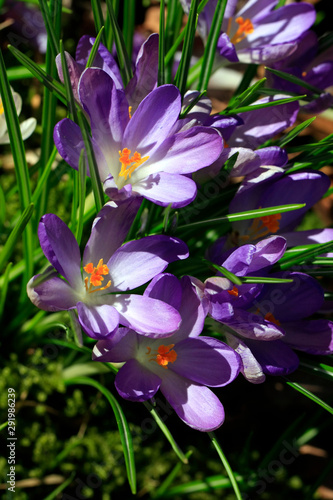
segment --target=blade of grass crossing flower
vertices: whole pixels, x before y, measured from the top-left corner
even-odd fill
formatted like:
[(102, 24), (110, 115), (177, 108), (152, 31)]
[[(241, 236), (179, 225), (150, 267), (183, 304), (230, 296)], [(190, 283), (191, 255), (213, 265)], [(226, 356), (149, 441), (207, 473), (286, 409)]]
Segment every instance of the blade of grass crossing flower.
[(102, 26), (97, 35), (94, 43), (91, 50), (86, 64), (86, 68), (93, 66), (94, 60), (96, 55), (98, 51), (99, 46), (101, 42), (104, 30), (105, 29), (104, 26)]
[(293, 255), (285, 257), (283, 256), (280, 260), (278, 264), (282, 270), (286, 270), (292, 266), (305, 262), (310, 261), (315, 257), (330, 251), (333, 249), (333, 242), (332, 241), (322, 244), (315, 245), (311, 245), (311, 247), (306, 250), (300, 251), (296, 257)]
[(254, 110), (267, 108), (277, 106), (283, 104), (287, 104), (301, 99), (305, 97), (304, 95), (300, 95), (302, 96), (297, 96), (289, 98), (283, 99), (279, 99), (275, 101), (247, 106), (242, 106), (231, 109), (221, 111), (219, 114), (223, 115), (227, 115), (241, 113)]
[(99, 174), (98, 168), (93, 149), (90, 138), (88, 125), (84, 116), (81, 110), (77, 111), (79, 125), (81, 129), (87, 155), (90, 175), (91, 179), (95, 202), (96, 210), (98, 213), (104, 205), (104, 194)]
[(168, 428), (158, 413), (151, 404), (145, 401), (143, 403), (145, 406), (149, 411), (160, 428), (167, 439), (171, 445), (172, 448), (175, 452), (178, 457), (182, 462), (186, 464), (188, 463), (188, 459), (186, 456), (179, 447)]
[[(312, 123), (316, 118), (317, 117), (311, 117), (311, 118), (307, 120), (296, 126), (282, 138), (278, 141), (278, 145), (282, 148), (288, 143), (296, 137)], [(286, 173), (290, 172), (288, 170)]]
[(197, 26), (197, 21), (198, 15), (197, 13), (199, 0), (191, 0), (191, 4), (188, 19), (182, 52), (180, 61), (175, 78), (174, 84), (178, 87), (182, 96), (184, 95), (186, 90), (187, 84), (188, 72), (193, 51), (194, 38)]
[(315, 94), (317, 95), (321, 95), (322, 94), (322, 90), (309, 84), (305, 81), (291, 74), (287, 73), (267, 67), (265, 69), (275, 75), (296, 85), (300, 86), (309, 90)]
[(67, 105), (66, 95), (65, 91), (64, 86), (51, 76), (44, 70), (44, 66), (37, 65), (33, 61), (20, 51), (9, 44), (8, 48), (15, 57), (20, 62), (28, 69), (32, 76), (36, 77), (43, 85), (56, 95), (59, 100), (64, 104)]
[(105, 31), (103, 30), (104, 26), (104, 20), (100, 0), (91, 0), (91, 4), (93, 16), (95, 27), (96, 33), (102, 33), (101, 36), (101, 42), (106, 46), (107, 46), (106, 37)]
[(166, 83), (165, 66), (165, 1), (161, 0), (160, 5), (159, 33), (159, 44), (158, 67), (158, 80), (157, 84), (158, 86), (162, 85)]
[(133, 41), (135, 24), (136, 6), (136, 0), (123, 0), (123, 13), (124, 11), (123, 20), (123, 27), (122, 31), (124, 39), (125, 46), (127, 51), (127, 54), (131, 55), (133, 51)]
[(246, 211), (234, 214), (230, 214), (214, 219), (210, 219), (196, 222), (181, 226), (176, 229), (180, 230), (196, 226), (214, 224), (228, 221), (230, 222), (240, 220), (247, 220), (253, 218), (257, 218), (269, 215), (291, 211), (303, 208), (306, 204), (291, 204), (287, 205), (272, 207), (268, 207), (254, 210)]
[[(6, 69), (1, 50), (0, 53), (0, 90), (11, 147), (14, 163), (20, 201), (22, 213), (31, 204), (31, 191), (29, 173), (26, 158), (25, 151), (20, 128), (13, 97), (6, 73)], [(23, 277), (23, 285), (21, 290), (20, 301), (24, 300), (26, 294), (25, 290), (25, 286), (33, 273), (33, 259), (34, 237), (31, 223), (27, 224), (23, 233), (23, 242), (25, 266)]]
[(198, 90), (203, 91), (207, 89), (209, 80), (212, 72), (213, 65), (216, 55), (216, 49), (221, 30), (221, 28), (224, 16), (227, 0), (218, 0), (214, 14), (211, 29), (210, 29), (205, 47), (202, 66), (200, 75), (199, 80)]
[(216, 450), (218, 454), (227, 473), (233, 488), (237, 500), (242, 500), (242, 496), (238, 486), (237, 480), (235, 475), (222, 449), (218, 441), (213, 432), (209, 432), (208, 434), (210, 438), (212, 443)]
[(12, 262), (9, 262), (4, 273), (3, 278), (3, 285), (1, 286), (0, 301), (0, 322), (1, 320), (3, 315), (7, 294), (9, 281), (9, 277), (10, 271), (12, 267)]
[(77, 123), (76, 103), (74, 97), (71, 83), (67, 64), (62, 40), (61, 39), (59, 44), (60, 48), (61, 62), (62, 67), (64, 82), (68, 104), (68, 118)]
[(266, 78), (262, 78), (262, 79), (247, 88), (247, 89), (230, 100), (228, 107), (226, 109), (230, 109), (244, 105), (248, 105), (255, 101), (258, 97), (258, 95), (261, 91), (266, 82)]
[(61, 11), (61, 1), (55, 0), (50, 2), (50, 8), (45, 0), (39, 0), (40, 11), (41, 11), (44, 20), (45, 26), (47, 33), (47, 39), (54, 57), (54, 59), (59, 52), (59, 45), (58, 41), (59, 39), (55, 32), (54, 25), (52, 21), (52, 15), (54, 11), (53, 9), (55, 4), (60, 4), (60, 13)]
[(184, 112), (179, 115), (180, 120), (181, 119), (184, 118), (199, 101), (201, 98), (202, 97), (205, 95), (206, 91), (204, 90), (185, 108)]
[(104, 395), (110, 404), (114, 413), (118, 427), (123, 449), (127, 473), (129, 483), (133, 494), (136, 494), (136, 473), (133, 448), (132, 438), (126, 418), (121, 407), (115, 397), (101, 384), (95, 380), (87, 377), (77, 377), (65, 381), (65, 385), (86, 385), (94, 387)]
[(11, 256), (16, 244), (18, 240), (22, 234), (32, 215), (34, 211), (34, 206), (32, 203), (26, 207), (20, 217), (17, 223), (11, 232), (6, 242), (1, 251), (0, 256), (0, 273), (4, 267)]
[(306, 389), (299, 384), (291, 381), (286, 378), (285, 379), (287, 384), (297, 391), (304, 395), (323, 408), (330, 413), (333, 414), (333, 408), (325, 402), (310, 391)]
[(86, 186), (87, 172), (86, 159), (84, 154), (84, 150), (82, 150), (80, 156), (79, 162), (78, 177), (78, 203), (77, 218), (76, 233), (75, 235), (78, 242), (80, 244), (83, 231), (84, 221), (84, 213), (86, 193)]
[(202, 259), (208, 266), (220, 272), (228, 279), (233, 283), (238, 285), (242, 285), (242, 280), (237, 276), (222, 266), (216, 264), (209, 261), (205, 259)]
[(124, 86), (125, 87), (133, 76), (132, 71), (131, 64), (131, 60), (128, 54), (123, 36), (116, 18), (112, 2), (111, 0), (106, 0), (108, 14), (110, 19), (111, 27), (113, 32), (120, 70)]

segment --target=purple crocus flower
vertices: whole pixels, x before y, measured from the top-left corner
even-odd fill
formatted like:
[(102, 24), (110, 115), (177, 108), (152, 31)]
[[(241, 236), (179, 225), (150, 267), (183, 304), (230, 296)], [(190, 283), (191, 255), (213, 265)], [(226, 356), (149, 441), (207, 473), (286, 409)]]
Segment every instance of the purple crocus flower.
[[(114, 57), (102, 43), (100, 43), (93, 62), (93, 67), (101, 69), (107, 73), (112, 78), (117, 89), (123, 89), (133, 114), (138, 105), (143, 99), (147, 95), (157, 86), (158, 64), (158, 34), (153, 33), (142, 44), (138, 51), (133, 70), (133, 76), (128, 85), (124, 88), (120, 71), (117, 63)], [(81, 76), (85, 70), (92, 47), (96, 39), (85, 34), (80, 39), (77, 45), (75, 59), (65, 51), (65, 55), (74, 96), (80, 104), (78, 89), (79, 81)], [(56, 63), (60, 81), (64, 81), (60, 53), (56, 58)]]
[[(315, 23), (316, 12), (312, 5), (304, 2), (285, 5), (276, 9), (279, 0), (248, 0), (236, 14), (238, 0), (228, 0), (222, 25), (222, 31), (218, 43), (218, 49), (221, 56), (232, 62), (267, 64), (280, 60), (294, 51), (299, 37)], [(205, 41), (210, 28), (217, 3), (217, 0), (210, 0), (203, 13), (199, 17), (199, 30)], [(184, 10), (188, 12), (191, 0), (181, 0)]]
[(269, 237), (255, 245), (244, 245), (230, 253), (226, 260), (218, 263), (237, 276), (268, 276), (274, 278), (293, 279), (292, 283), (249, 284), (234, 285), (226, 277), (218, 276), (207, 279), (204, 284), (195, 279), (194, 282), (205, 309), (217, 323), (211, 325), (212, 329), (222, 334), (229, 345), (237, 351), (242, 359), (241, 371), (247, 380), (253, 383), (262, 383), (265, 379), (265, 374), (276, 375), (285, 375), (291, 373), (298, 367), (299, 359), (294, 350), (303, 351), (312, 354), (328, 354), (333, 352), (333, 323), (325, 319), (312, 319), (312, 315), (319, 311), (324, 301), (323, 289), (315, 279), (303, 273), (295, 272), (270, 273), (271, 266), (283, 255), (286, 245), (283, 237)]
[(146, 283), (167, 267), (168, 263), (188, 256), (188, 248), (181, 240), (163, 235), (148, 236), (139, 240), (130, 241), (121, 246), (134, 219), (139, 205), (138, 198), (117, 204), (108, 202), (99, 213), (94, 221), (90, 237), (84, 249), (82, 261), (78, 244), (73, 234), (64, 222), (54, 214), (43, 215), (39, 225), (38, 233), (42, 250), (53, 267), (45, 273), (33, 277), (29, 282), (27, 288), (29, 297), (36, 306), (47, 311), (53, 311), (77, 309), (79, 322), (86, 334), (95, 339), (107, 338), (118, 328), (119, 324), (132, 328), (144, 335), (163, 336), (178, 328), (180, 321), (180, 315), (174, 308), (167, 304), (147, 296), (125, 293)]
[[(132, 196), (142, 196), (164, 207), (171, 203), (173, 207), (181, 207), (191, 202), (196, 196), (196, 183), (186, 175), (210, 164), (219, 156), (223, 147), (223, 141), (219, 133), (213, 128), (196, 126), (178, 132), (178, 120), (181, 109), (181, 96), (179, 91), (174, 85), (162, 85), (146, 96), (132, 116), (129, 104), (123, 91), (117, 89), (111, 77), (105, 71), (89, 68), (80, 76), (79, 93), (80, 100), (90, 119), (92, 140), (101, 180), (105, 182), (104, 187), (107, 194), (111, 199), (121, 199)], [(54, 140), (60, 154), (72, 167), (78, 168), (80, 151), (84, 144), (80, 128), (69, 119), (64, 119), (57, 124), (54, 131)]]
[(202, 431), (211, 431), (219, 427), (224, 422), (224, 410), (220, 401), (207, 386), (222, 387), (233, 381), (239, 373), (239, 357), (229, 346), (211, 337), (199, 336), (203, 328), (205, 316), (202, 306), (189, 277), (185, 276), (179, 281), (174, 275), (164, 274), (155, 277), (146, 290), (145, 296), (166, 302), (178, 309), (182, 319), (179, 330), (170, 337), (167, 342), (156, 338), (152, 339), (144, 338), (131, 329), (119, 328), (112, 339), (98, 341), (93, 351), (93, 358), (97, 361), (116, 362), (125, 362), (117, 374), (115, 380), (116, 389), (123, 398), (132, 401), (145, 401), (153, 397), (159, 389), (182, 420), (192, 428)]
[(292, 54), (280, 61), (273, 64), (272, 68), (282, 71), (295, 76), (301, 80), (319, 90), (319, 95), (315, 97), (312, 91), (308, 89), (290, 82), (273, 74), (269, 71), (266, 72), (269, 85), (277, 89), (298, 94), (306, 94), (311, 98), (311, 102), (301, 107), (302, 110), (309, 113), (319, 113), (332, 106), (333, 101), (333, 97), (330, 92), (324, 91), (333, 85), (333, 51), (332, 47), (319, 53), (317, 36), (314, 32), (309, 31), (302, 36), (297, 48)]

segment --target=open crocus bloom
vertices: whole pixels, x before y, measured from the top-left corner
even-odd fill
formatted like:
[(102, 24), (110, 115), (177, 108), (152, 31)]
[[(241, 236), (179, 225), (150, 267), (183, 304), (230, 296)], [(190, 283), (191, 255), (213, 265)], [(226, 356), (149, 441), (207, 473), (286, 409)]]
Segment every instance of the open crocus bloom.
[(147, 282), (167, 267), (168, 263), (188, 256), (188, 248), (181, 240), (163, 235), (150, 236), (137, 240), (128, 242), (121, 246), (134, 219), (139, 205), (139, 199), (130, 199), (117, 205), (110, 202), (103, 207), (94, 221), (91, 234), (83, 253), (81, 270), (81, 258), (79, 246), (73, 234), (64, 222), (55, 215), (51, 214), (44, 215), (39, 223), (38, 233), (42, 250), (54, 269), (41, 275), (34, 276), (28, 283), (27, 290), (31, 301), (39, 308), (50, 311), (77, 309), (79, 321), (83, 329), (90, 337), (100, 339), (111, 335), (117, 328), (120, 323), (127, 327), (134, 328), (143, 335), (164, 336), (177, 329), (181, 319), (179, 314), (172, 306), (150, 297), (124, 293)]
[[(9, 144), (10, 142), (4, 110), (3, 104), (0, 95), (0, 144)], [(37, 122), (35, 118), (31, 117), (24, 121), (20, 125), (21, 134), (23, 140), (27, 139), (34, 131), (36, 127)], [(12, 90), (12, 93), (17, 114), (19, 116), (21, 112), (22, 106), (22, 99), (20, 95)]]
[[(179, 91), (174, 85), (163, 85), (150, 92), (141, 102), (133, 115), (125, 93), (121, 90), (117, 89), (111, 77), (103, 70), (88, 68), (81, 76), (79, 84), (79, 97), (84, 109), (89, 117), (92, 135), (92, 142), (101, 180), (105, 181), (104, 186), (107, 195), (114, 200), (134, 196), (142, 196), (162, 206), (172, 203), (173, 207), (181, 207), (191, 202), (196, 196), (196, 183), (186, 175), (210, 164), (220, 155), (223, 147), (223, 141), (218, 131), (209, 127), (195, 126), (183, 131), (177, 132), (177, 124), (181, 107), (181, 96)], [(60, 155), (73, 167), (77, 169), (81, 150), (84, 146), (82, 135), (79, 127), (69, 119), (64, 119), (57, 124), (54, 131), (54, 140)]]
[(98, 341), (93, 351), (93, 357), (96, 361), (125, 362), (116, 376), (115, 383), (118, 392), (123, 398), (133, 401), (144, 401), (153, 397), (159, 389), (182, 420), (192, 428), (202, 431), (212, 431), (224, 422), (224, 410), (220, 401), (207, 386), (222, 387), (233, 381), (239, 373), (239, 357), (229, 346), (213, 338), (199, 336), (204, 325), (205, 313), (189, 277), (184, 276), (180, 282), (174, 275), (164, 274), (155, 277), (145, 292), (146, 297), (157, 298), (172, 305), (179, 310), (182, 320), (179, 330), (166, 340), (143, 338), (133, 330), (120, 328), (112, 339)]

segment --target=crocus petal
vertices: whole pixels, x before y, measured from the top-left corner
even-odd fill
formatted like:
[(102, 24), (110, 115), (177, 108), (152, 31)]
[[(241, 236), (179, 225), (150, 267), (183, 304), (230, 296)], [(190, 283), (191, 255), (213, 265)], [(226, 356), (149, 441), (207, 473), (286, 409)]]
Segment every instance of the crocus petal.
[(278, 339), (283, 337), (284, 333), (283, 329), (275, 324), (254, 313), (240, 309), (236, 309), (234, 315), (229, 321), (225, 321), (226, 324), (243, 337), (249, 339), (257, 339), (263, 341), (270, 341), (274, 339)]
[(169, 263), (174, 261), (183, 259), (188, 256), (188, 250), (187, 245), (177, 238), (170, 237), (165, 235), (154, 235), (145, 237), (139, 240), (134, 240), (126, 243), (116, 251), (107, 263), (110, 271), (112, 281), (113, 289), (124, 291), (132, 289), (142, 285), (160, 273), (163, 272)]
[[(78, 87), (79, 79), (82, 73), (84, 66), (80, 65), (77, 61), (74, 60), (70, 54), (65, 51), (65, 59), (72, 89), (74, 98), (79, 102)], [(64, 84), (64, 79), (61, 58), (61, 54), (58, 54), (55, 59), (56, 64), (59, 77), (60, 81)]]
[(239, 59), (234, 45), (231, 41), (229, 37), (226, 33), (221, 33), (218, 40), (217, 48), (219, 51), (220, 56), (224, 57), (229, 61), (234, 63), (239, 61)]
[(133, 190), (137, 193), (157, 204), (163, 206), (167, 206), (171, 203), (173, 208), (179, 208), (187, 205), (195, 199), (197, 192), (197, 187), (195, 182), (191, 179), (182, 175), (159, 172), (160, 173), (150, 175), (133, 186)]
[(97, 215), (93, 223), (90, 237), (85, 248), (83, 256), (83, 266), (91, 262), (96, 266), (101, 258), (106, 264), (112, 255), (122, 244), (133, 222), (141, 203), (140, 197), (135, 197), (116, 203), (112, 202), (106, 203)]
[(21, 123), (20, 126), (21, 133), (22, 137), (22, 140), (24, 140), (31, 136), (35, 129), (37, 124), (37, 120), (34, 118), (29, 118)]
[(262, 370), (262, 368), (251, 351), (249, 347), (240, 339), (230, 334), (226, 334), (226, 338), (229, 344), (239, 355), (241, 359), (241, 365), (240, 370), (244, 377), (250, 382), (256, 384), (262, 383), (265, 381), (266, 377)]
[(73, 288), (81, 289), (83, 284), (81, 274), (81, 259), (79, 246), (72, 232), (60, 218), (53, 214), (46, 214), (41, 219), (38, 228), (38, 235), (41, 247), (46, 257), (52, 265), (62, 276), (66, 278)]
[(77, 307), (79, 321), (86, 334), (92, 338), (97, 339), (103, 339), (108, 336), (109, 336), (115, 331), (119, 324), (119, 315), (116, 309), (112, 306), (107, 304), (95, 305), (89, 305), (82, 302), (78, 302)]
[(78, 169), (79, 162), (81, 150), (84, 149), (84, 143), (82, 134), (79, 126), (69, 119), (65, 118), (56, 124), (54, 129), (54, 133), (53, 138), (58, 151), (62, 158), (73, 168)]
[(264, 373), (272, 375), (286, 375), (292, 373), (298, 368), (299, 360), (296, 354), (285, 344), (281, 340), (276, 340), (269, 342), (263, 342), (247, 339), (245, 342), (250, 349), (257, 360), (260, 364), (264, 372)]
[(115, 386), (119, 394), (125, 399), (138, 402), (147, 400), (153, 397), (159, 388), (161, 383), (160, 377), (143, 366), (135, 359), (131, 359), (120, 369), (115, 378)]
[(160, 86), (151, 92), (142, 100), (127, 126), (124, 135), (123, 142), (123, 146), (131, 150), (137, 150), (142, 156), (147, 155), (151, 155), (154, 149), (158, 147), (168, 136), (174, 124), (178, 118), (181, 108), (181, 97), (179, 91), (175, 86), (169, 84)]
[(248, 269), (248, 274), (253, 273), (264, 268), (266, 268), (277, 262), (283, 255), (286, 249), (286, 239), (280, 236), (271, 236), (257, 243), (255, 247), (255, 252), (252, 259), (251, 263)]
[(127, 328), (119, 327), (114, 333), (111, 338), (108, 338), (104, 340), (99, 340), (93, 348), (92, 357), (93, 361), (109, 362), (118, 363), (125, 362), (136, 356), (138, 347), (138, 336), (134, 331)]
[(311, 354), (324, 355), (332, 354), (333, 350), (333, 322), (323, 319), (319, 319), (317, 320), (312, 320), (292, 322), (288, 322), (284, 323), (285, 336), (282, 340), (293, 349), (304, 351)]
[(143, 296), (131, 294), (118, 295), (108, 296), (119, 313), (120, 323), (144, 335), (154, 338), (169, 337), (179, 326), (181, 321), (181, 317), (177, 310), (171, 306), (159, 300)]
[(182, 320), (180, 327), (173, 336), (174, 342), (179, 342), (183, 339), (190, 337), (197, 337), (203, 331), (204, 323), (207, 312), (204, 305), (198, 295), (195, 287), (191, 281), (191, 277), (186, 276), (181, 277), (182, 294), (182, 298), (179, 310)]
[(37, 284), (42, 277), (41, 273), (30, 279), (27, 285), (27, 293), (32, 303), (40, 309), (50, 311), (68, 310), (76, 307), (76, 303), (78, 299), (77, 295), (67, 282), (55, 276), (50, 277), (43, 282), (35, 286), (33, 282), (37, 281)]
[(200, 337), (196, 338), (188, 338), (176, 344), (175, 349), (177, 354), (177, 358), (170, 368), (174, 372), (199, 384), (215, 387), (227, 385), (235, 379), (239, 372), (240, 366), (240, 361), (238, 356), (233, 349), (222, 342), (213, 338), (207, 337)]
[(167, 273), (163, 273), (156, 276), (153, 279), (147, 287), (143, 295), (160, 300), (166, 303), (179, 310), (181, 304), (182, 298), (182, 288), (179, 280), (174, 275)]
[(225, 416), (222, 404), (212, 391), (206, 387), (192, 383), (180, 376), (170, 370), (165, 370), (165, 374), (162, 381), (160, 388), (169, 403), (174, 409), (180, 418), (188, 425), (194, 429), (207, 432), (215, 430), (223, 423)]

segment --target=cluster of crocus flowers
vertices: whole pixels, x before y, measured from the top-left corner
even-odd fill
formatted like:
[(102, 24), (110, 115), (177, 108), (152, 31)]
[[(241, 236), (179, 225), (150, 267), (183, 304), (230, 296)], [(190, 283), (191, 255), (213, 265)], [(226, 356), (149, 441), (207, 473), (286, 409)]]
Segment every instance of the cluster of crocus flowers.
[[(181, 419), (193, 429), (211, 431), (219, 427), (225, 419), (223, 405), (209, 387), (222, 387), (232, 382), (240, 372), (252, 383), (262, 383), (267, 375), (286, 375), (298, 368), (300, 351), (315, 354), (330, 354), (333, 348), (331, 320), (313, 318), (324, 304), (324, 291), (314, 278), (297, 270), (280, 274), (273, 269), (289, 246), (332, 240), (332, 229), (295, 231), (303, 216), (326, 192), (330, 183), (328, 176), (316, 169), (287, 173), (288, 157), (286, 149), (265, 143), (295, 124), (300, 107), (296, 101), (274, 105), (267, 114), (256, 108), (236, 115), (211, 114), (212, 102), (193, 89), (183, 96), (174, 84), (157, 85), (158, 35), (154, 33), (142, 44), (132, 68), (134, 77), (124, 87), (116, 59), (102, 44), (98, 45), (91, 68), (87, 64), (95, 39), (85, 35), (80, 40), (74, 58), (65, 53), (74, 98), (83, 111), (90, 128), (90, 141), (104, 190), (109, 199), (94, 220), (90, 236), (82, 254), (73, 233), (59, 217), (48, 213), (41, 218), (38, 229), (40, 245), (51, 266), (30, 280), (27, 288), (30, 299), (38, 307), (47, 311), (74, 310), (82, 330), (97, 342), (93, 350), (93, 360), (121, 365), (115, 378), (116, 391), (125, 399), (138, 402), (150, 400), (160, 390)], [(290, 204), (306, 204), (302, 209), (233, 222), (231, 232), (217, 239), (204, 256), (238, 278), (262, 278), (263, 282), (252, 281), (236, 284), (220, 273), (203, 281), (183, 274), (181, 278), (166, 272), (168, 265), (189, 257), (188, 245), (178, 238), (162, 233), (126, 241), (143, 199), (171, 209), (181, 209), (196, 199), (198, 187), (218, 175), (228, 159), (235, 159), (229, 178), (243, 177), (229, 206), (229, 212), (234, 213)], [(270, 3), (250, 0), (235, 16), (236, 2), (228, 2), (218, 46), (221, 55), (230, 61), (275, 62), (291, 54), (314, 21), (314, 7), (304, 3), (275, 8), (277, 0)], [(54, 126), (54, 141), (59, 153), (69, 166), (78, 169), (82, 150), (86, 149), (81, 128), (73, 121), (66, 117)], [(210, 0), (199, 18), (199, 30), (207, 35), (217, 2)], [(265, 105), (285, 98), (285, 94), (277, 94), (251, 103)], [(59, 77), (63, 81), (62, 59), (58, 55), (56, 61)], [(265, 284), (264, 277), (276, 278), (275, 283)]]

